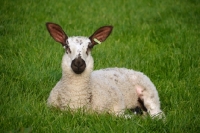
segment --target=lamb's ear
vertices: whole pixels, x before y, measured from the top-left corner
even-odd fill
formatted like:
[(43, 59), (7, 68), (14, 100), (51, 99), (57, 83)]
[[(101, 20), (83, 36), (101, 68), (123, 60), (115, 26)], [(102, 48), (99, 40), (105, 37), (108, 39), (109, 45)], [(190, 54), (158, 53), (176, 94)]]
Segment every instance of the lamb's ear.
[(90, 45), (91, 48), (95, 45), (100, 43), (106, 40), (109, 35), (111, 34), (113, 27), (111, 26), (104, 26), (102, 27), (101, 27), (94, 32), (89, 38), (91, 41), (91, 47)]
[(53, 38), (54, 40), (60, 43), (64, 46), (66, 46), (66, 41), (68, 38), (68, 37), (62, 29), (61, 26), (60, 26), (57, 24), (49, 22), (48, 23), (47, 21), (46, 26), (50, 34)]

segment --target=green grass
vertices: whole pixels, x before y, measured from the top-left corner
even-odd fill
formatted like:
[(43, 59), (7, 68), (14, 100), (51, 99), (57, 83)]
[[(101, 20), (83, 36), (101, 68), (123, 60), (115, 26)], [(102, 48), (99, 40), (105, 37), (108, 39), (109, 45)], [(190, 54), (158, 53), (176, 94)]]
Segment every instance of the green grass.
[[(63, 132), (107, 132), (120, 133), (124, 132), (129, 133), (135, 132), (178, 133), (197, 133), (200, 129), (200, 114), (199, 110), (200, 106), (200, 75), (200, 2), (197, 0), (143, 0), (139, 1), (131, 0), (113, 0), (99, 1), (89, 0), (81, 1), (75, 0), (71, 1), (67, 0), (36, 0), (24, 1), (2, 0), (0, 3), (0, 132), (36, 132), (40, 133), (44, 132), (48, 133)], [(125, 67), (141, 71), (148, 75), (157, 87), (160, 97), (162, 108), (166, 114), (166, 121), (165, 123), (147, 118), (137, 117), (128, 120), (105, 114), (100, 115), (96, 114), (89, 114), (80, 112), (74, 113), (49, 109), (46, 105), (46, 100), (51, 90), (61, 76), (61, 59), (64, 52), (61, 46), (50, 37), (44, 24), (49, 21), (57, 23), (61, 25), (69, 36), (78, 35), (89, 36), (99, 27), (105, 25), (113, 25), (114, 29), (112, 34), (106, 42), (98, 46), (93, 49), (93, 55), (95, 62), (95, 69), (99, 69), (109, 67)]]

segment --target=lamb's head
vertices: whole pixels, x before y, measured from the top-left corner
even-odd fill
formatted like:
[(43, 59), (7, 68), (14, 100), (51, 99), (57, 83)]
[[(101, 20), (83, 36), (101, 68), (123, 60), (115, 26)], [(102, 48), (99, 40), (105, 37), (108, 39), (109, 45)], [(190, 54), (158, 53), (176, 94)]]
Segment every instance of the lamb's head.
[(62, 44), (66, 51), (64, 57), (66, 57), (66, 65), (71, 68), (74, 73), (79, 74), (83, 73), (84, 71), (91, 62), (93, 68), (93, 60), (90, 52), (93, 47), (94, 46), (99, 43), (105, 41), (112, 31), (113, 26), (105, 26), (101, 27), (94, 32), (89, 38), (87, 37), (76, 36), (74, 37), (68, 37), (67, 35), (61, 27), (57, 24), (48, 22), (49, 23), (46, 23), (47, 28), (50, 34), (53, 38), (56, 41)]

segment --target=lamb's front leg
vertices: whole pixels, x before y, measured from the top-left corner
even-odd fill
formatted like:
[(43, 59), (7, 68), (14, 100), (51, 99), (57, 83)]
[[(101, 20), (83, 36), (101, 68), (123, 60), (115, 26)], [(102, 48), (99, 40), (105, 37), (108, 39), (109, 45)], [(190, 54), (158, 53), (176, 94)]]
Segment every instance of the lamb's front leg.
[(59, 83), (57, 83), (57, 84), (51, 91), (49, 96), (47, 100), (47, 105), (51, 107), (53, 107), (60, 108), (60, 104), (59, 91), (58, 87), (57, 87)]
[(156, 89), (153, 89), (145, 88), (139, 85), (134, 86), (136, 87), (136, 89), (139, 99), (140, 100), (142, 101), (144, 105), (147, 110), (147, 111), (150, 115), (150, 116), (154, 118), (154, 117), (157, 118), (161, 119), (161, 118), (165, 117), (163, 112), (161, 111), (160, 107), (160, 103), (158, 94)]
[(47, 105), (50, 106), (55, 107), (59, 107), (58, 96), (58, 94), (53, 92), (51, 92), (47, 100)]

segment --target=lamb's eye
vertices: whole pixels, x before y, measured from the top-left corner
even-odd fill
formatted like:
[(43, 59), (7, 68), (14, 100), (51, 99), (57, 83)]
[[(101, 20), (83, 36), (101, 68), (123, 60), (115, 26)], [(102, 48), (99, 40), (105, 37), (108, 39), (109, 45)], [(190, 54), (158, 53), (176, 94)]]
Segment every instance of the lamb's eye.
[(89, 45), (86, 52), (87, 56), (88, 54), (91, 50), (91, 48), (89, 48)]
[(93, 47), (92, 43), (90, 42), (89, 41), (88, 48), (92, 49)]
[(70, 46), (64, 46), (64, 47), (66, 51), (66, 53), (71, 53), (71, 51), (69, 47)]

